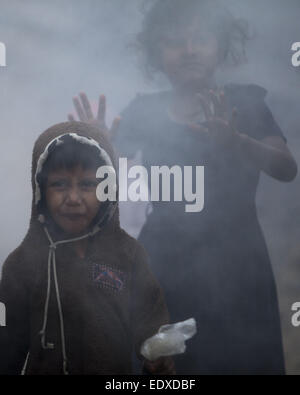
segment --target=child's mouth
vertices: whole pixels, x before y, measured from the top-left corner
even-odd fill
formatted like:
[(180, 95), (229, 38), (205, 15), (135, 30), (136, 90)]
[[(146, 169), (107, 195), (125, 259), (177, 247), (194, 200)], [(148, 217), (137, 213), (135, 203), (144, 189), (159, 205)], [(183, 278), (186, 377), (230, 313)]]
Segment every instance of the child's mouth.
[(63, 214), (62, 216), (68, 219), (68, 220), (75, 221), (76, 221), (83, 218), (85, 216), (82, 214)]

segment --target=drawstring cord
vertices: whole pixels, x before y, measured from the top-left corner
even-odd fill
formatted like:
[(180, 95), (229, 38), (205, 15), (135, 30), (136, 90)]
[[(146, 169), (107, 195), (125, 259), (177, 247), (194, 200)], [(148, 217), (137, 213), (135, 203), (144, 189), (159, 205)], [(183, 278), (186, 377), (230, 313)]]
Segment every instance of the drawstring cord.
[(23, 367), (21, 373), (22, 376), (26, 374), (26, 372), (29, 356), (29, 351), (26, 356), (25, 362)]
[(49, 248), (48, 262), (47, 285), (47, 293), (45, 302), (44, 311), (43, 325), (41, 330), (39, 334), (41, 335), (41, 345), (43, 349), (53, 349), (55, 344), (46, 342), (46, 330), (47, 326), (49, 305), (51, 290), (51, 262), (52, 264), (53, 276), (56, 294), (57, 304), (59, 313), (60, 327), (62, 348), (63, 362), (63, 369), (64, 375), (68, 375), (68, 368), (67, 370), (68, 360), (66, 350), (64, 321), (59, 288), (57, 275), (56, 262), (56, 257), (55, 252), (58, 245), (79, 241), (92, 236), (101, 229), (97, 226), (93, 231), (83, 236), (71, 239), (54, 242), (53, 241), (46, 227), (44, 227), (44, 230), (50, 243)]
[(56, 248), (56, 245), (52, 244), (50, 244), (49, 248), (48, 261), (47, 282), (47, 294), (45, 303), (44, 312), (43, 326), (41, 332), (40, 330), (41, 340), (41, 344), (43, 349), (53, 349), (55, 344), (51, 343), (47, 343), (46, 345), (46, 331), (47, 321), (49, 302), (50, 298), (51, 286), (51, 263), (53, 254)]

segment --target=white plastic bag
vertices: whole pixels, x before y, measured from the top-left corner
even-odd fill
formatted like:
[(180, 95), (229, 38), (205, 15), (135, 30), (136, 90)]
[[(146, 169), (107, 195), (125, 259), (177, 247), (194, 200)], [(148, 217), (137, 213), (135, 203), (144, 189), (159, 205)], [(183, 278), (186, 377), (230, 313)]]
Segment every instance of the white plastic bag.
[(154, 361), (163, 356), (170, 356), (184, 353), (186, 349), (185, 341), (193, 337), (197, 332), (195, 319), (192, 318), (185, 321), (173, 324), (167, 325), (162, 326), (159, 330), (157, 334), (146, 340), (142, 345), (141, 349), (141, 353), (146, 359), (150, 361)]

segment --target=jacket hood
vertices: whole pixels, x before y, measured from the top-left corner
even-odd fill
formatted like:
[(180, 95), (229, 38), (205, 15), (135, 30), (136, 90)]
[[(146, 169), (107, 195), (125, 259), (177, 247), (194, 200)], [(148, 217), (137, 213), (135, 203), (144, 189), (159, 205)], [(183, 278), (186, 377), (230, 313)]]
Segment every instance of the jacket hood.
[[(31, 220), (30, 219), (31, 226), (35, 226), (37, 222), (44, 224), (46, 220), (42, 209), (41, 200), (40, 177), (45, 163), (50, 153), (58, 146), (65, 143), (70, 139), (74, 139), (83, 144), (87, 144), (95, 147), (98, 149), (100, 157), (106, 166), (110, 168), (112, 172), (116, 174), (116, 163), (113, 149), (107, 136), (96, 127), (80, 122), (66, 122), (52, 126), (40, 135), (36, 141), (34, 146), (32, 158), (32, 171), (31, 175), (33, 195), (32, 199)], [(111, 222), (118, 226), (119, 224), (118, 205), (117, 201), (106, 201), (101, 204), (94, 229), (101, 227)], [(117, 183), (114, 188), (117, 190)], [(115, 180), (117, 178), (115, 174)], [(118, 196), (118, 190), (116, 195)]]
[[(118, 195), (116, 192), (116, 200), (103, 202), (101, 204), (92, 229), (88, 229), (85, 233), (74, 238), (62, 239), (52, 229), (42, 210), (43, 205), (40, 204), (42, 196), (40, 186), (40, 175), (43, 171), (43, 167), (49, 154), (59, 145), (67, 143), (68, 140), (74, 139), (83, 144), (88, 144), (97, 148), (102, 162), (109, 167), (112, 172), (116, 173), (116, 168), (113, 150), (107, 137), (96, 127), (80, 122), (67, 122), (52, 126), (40, 135), (34, 146), (32, 160), (32, 187), (33, 193), (31, 218), (29, 230), (23, 244), (26, 248), (29, 254), (31, 254), (32, 249), (38, 245), (38, 249), (42, 255), (45, 247), (48, 251), (47, 276), (46, 298), (45, 299), (42, 327), (39, 333), (41, 337), (41, 346), (43, 350), (51, 349), (55, 346), (47, 341), (47, 334), (49, 311), (52, 288), (55, 292), (59, 319), (61, 342), (63, 369), (64, 374), (68, 374), (68, 361), (65, 332), (64, 315), (61, 294), (60, 283), (61, 279), (58, 278), (57, 266), (60, 266), (62, 261), (66, 261), (71, 259), (69, 253), (65, 248), (77, 241), (105, 234), (113, 234), (115, 230), (120, 231), (117, 200)], [(117, 178), (115, 173), (116, 186), (115, 187), (117, 193)], [(52, 280), (54, 283), (54, 289), (52, 285)]]

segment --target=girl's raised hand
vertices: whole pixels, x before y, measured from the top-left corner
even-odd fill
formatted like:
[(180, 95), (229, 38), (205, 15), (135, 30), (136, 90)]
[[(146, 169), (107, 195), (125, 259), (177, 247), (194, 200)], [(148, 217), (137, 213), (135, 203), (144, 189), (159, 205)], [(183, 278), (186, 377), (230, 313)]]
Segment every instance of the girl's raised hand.
[(196, 130), (198, 126), (200, 131), (203, 133), (203, 126), (207, 130), (209, 138), (216, 144), (226, 146), (230, 146), (234, 143), (236, 135), (238, 134), (236, 127), (237, 110), (234, 108), (231, 115), (231, 117), (229, 120), (228, 113), (229, 115), (228, 108), (224, 92), (221, 92), (218, 94), (213, 91), (209, 91), (209, 95), (212, 105), (211, 105), (209, 101), (205, 96), (198, 94), (198, 99), (201, 106), (205, 115), (206, 121), (199, 126), (197, 125), (191, 125)]
[[(73, 97), (73, 103), (78, 117), (80, 121), (93, 125), (99, 128), (103, 132), (111, 139), (114, 138), (118, 130), (120, 122), (120, 117), (116, 117), (113, 121), (111, 128), (108, 128), (106, 124), (106, 97), (103, 95), (100, 96), (99, 101), (97, 115), (98, 116), (94, 117), (91, 107), (90, 103), (87, 96), (84, 92), (80, 92), (79, 97)], [(76, 121), (73, 115), (69, 113), (68, 118), (69, 121)]]

